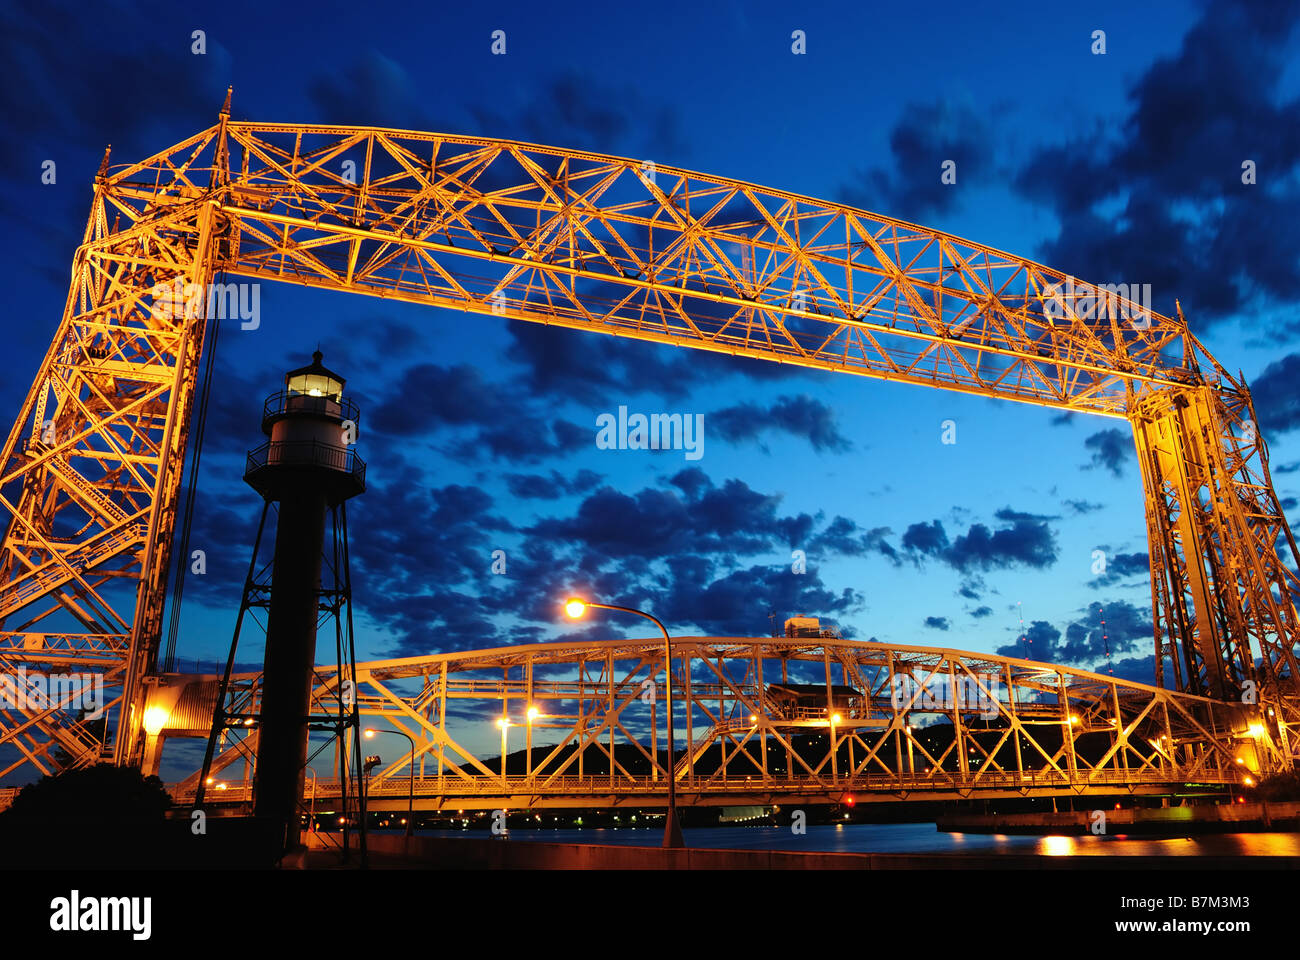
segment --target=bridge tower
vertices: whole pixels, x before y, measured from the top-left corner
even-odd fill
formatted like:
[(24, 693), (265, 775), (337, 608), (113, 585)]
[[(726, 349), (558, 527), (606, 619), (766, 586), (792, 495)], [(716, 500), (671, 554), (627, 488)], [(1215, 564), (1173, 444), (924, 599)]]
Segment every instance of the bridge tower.
[[(299, 842), (299, 806), (304, 790), (310, 728), (333, 730), (340, 748), (336, 752), (340, 781), (348, 780), (348, 767), (359, 761), (359, 731), (355, 689), (355, 654), (352, 641), (345, 502), (365, 491), (365, 464), (354, 452), (359, 410), (343, 393), (345, 379), (325, 367), (318, 349), (309, 365), (287, 372), (283, 389), (265, 400), (262, 427), (269, 440), (249, 453), (244, 480), (264, 497), (263, 513), (195, 805), (201, 802), (216, 741), (227, 730), (257, 725), (253, 815), (284, 826), (285, 850)], [(254, 606), (266, 607), (266, 644), (260, 696), (246, 696), (244, 710), (229, 681), (245, 611)], [(311, 702), (321, 612), (332, 614), (336, 629), (338, 672), (329, 704), (320, 696)], [(257, 562), (267, 515), (273, 504), (279, 507), (269, 584), (258, 575)], [(323, 583), (328, 548), (330, 577)], [(333, 528), (327, 545), (326, 526)]]

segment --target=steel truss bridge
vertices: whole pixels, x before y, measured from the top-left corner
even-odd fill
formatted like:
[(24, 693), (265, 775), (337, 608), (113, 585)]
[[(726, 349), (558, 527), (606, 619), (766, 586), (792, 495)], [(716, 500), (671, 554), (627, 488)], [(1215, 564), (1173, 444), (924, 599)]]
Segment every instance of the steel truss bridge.
[[(828, 639), (687, 637), (673, 640), (673, 690), (678, 746), (672, 768), (680, 804), (702, 806), (1015, 796), (1159, 794), (1220, 791), (1240, 785), (1268, 763), (1267, 734), (1246, 707), (1058, 666), (954, 650)], [(573, 644), (540, 644), (358, 664), (359, 703), (365, 725), (400, 730), (412, 740), (371, 741), (393, 761), (376, 770), (368, 787), (369, 809), (405, 810), (412, 790), (417, 810), (613, 807), (663, 804), (670, 765), (665, 734), (664, 641), (656, 638)], [(227, 714), (236, 718), (210, 773), (222, 789), (206, 791), (206, 803), (246, 803), (256, 756), (257, 725), (240, 728), (238, 717), (256, 718), (260, 676), (247, 673), (232, 686)], [(217, 692), (216, 678), (172, 677), (168, 682), (185, 693), (193, 723), (210, 716)], [(319, 670), (314, 694), (322, 711), (337, 698), (338, 670)], [(338, 795), (335, 782), (312, 778), (307, 793), (325, 805)], [(180, 803), (195, 796), (198, 773), (170, 788)], [(321, 758), (320, 770), (338, 769), (337, 758)]]
[[(1243, 707), (1263, 731), (1269, 768), (1290, 767), (1298, 757), (1296, 545), (1277, 498), (1247, 385), (1214, 360), (1182, 319), (1146, 313), (1116, 291), (1084, 283), (1032, 261), (904, 221), (786, 192), (639, 160), (509, 141), (385, 129), (246, 122), (231, 119), (228, 98), (216, 124), (140, 162), (100, 166), (62, 317), (0, 452), (0, 672), (92, 671), (103, 678), (111, 703), (105, 722), (89, 722), (65, 699), (0, 706), (0, 775), (49, 773), (105, 761), (139, 765), (145, 760), (144, 704), (154, 688), (180, 488), (206, 334), (230, 299), (222, 281), (283, 282), (455, 309), (464, 325), (485, 314), (1129, 420), (1146, 496), (1157, 689), (1144, 694), (1157, 712), (1193, 718), (1221, 741), (1206, 757), (1231, 753), (1228, 714)], [(843, 736), (863, 752), (882, 718), (864, 713)], [(853, 754), (859, 776), (875, 776), (889, 747)], [(790, 732), (756, 703), (767, 743)], [(1145, 772), (1129, 744), (1107, 760)], [(952, 773), (990, 783), (997, 769)], [(726, 743), (758, 735), (727, 727)], [(1174, 706), (1210, 703), (1203, 716)]]

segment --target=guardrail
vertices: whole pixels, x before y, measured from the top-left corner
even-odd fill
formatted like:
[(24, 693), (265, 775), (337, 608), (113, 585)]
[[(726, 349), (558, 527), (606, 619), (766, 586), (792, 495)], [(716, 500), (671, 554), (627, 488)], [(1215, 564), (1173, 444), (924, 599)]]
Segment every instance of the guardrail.
[(245, 474), (249, 474), (268, 466), (300, 466), (321, 467), (352, 475), (364, 487), (366, 464), (357, 454), (355, 448), (350, 446), (344, 447), (315, 440), (305, 441), (267, 441), (247, 454)]
[(358, 406), (350, 399), (341, 397), (316, 396), (288, 391), (282, 391), (268, 397), (264, 403), (263, 420), (286, 414), (313, 413), (358, 423), (360, 416)]
[[(817, 792), (923, 792), (930, 790), (1032, 789), (1049, 787), (1126, 786), (1172, 785), (1190, 781), (1211, 785), (1234, 785), (1238, 780), (1230, 774), (1198, 773), (1193, 776), (1183, 771), (1103, 771), (1081, 772), (1076, 779), (1050, 769), (1015, 773), (970, 773), (963, 777), (958, 770), (927, 774), (911, 773), (851, 777), (846, 775), (782, 779), (755, 777), (734, 777), (712, 780), (702, 776), (678, 778), (677, 791), (700, 795), (720, 795), (759, 792), (775, 794)], [(617, 793), (633, 795), (667, 795), (667, 782), (664, 778), (593, 775), (594, 776), (526, 777), (475, 777), (468, 780), (454, 776), (416, 778), (413, 791), (417, 798), (470, 796), (523, 795), (584, 797)], [(399, 776), (367, 785), (368, 797), (405, 798), (411, 790), (410, 781)], [(243, 802), (252, 798), (251, 784), (231, 784), (219, 790), (208, 789), (207, 798), (212, 802)], [(337, 782), (319, 781), (315, 794), (317, 802), (339, 796)], [(193, 789), (171, 793), (179, 804), (193, 798)]]

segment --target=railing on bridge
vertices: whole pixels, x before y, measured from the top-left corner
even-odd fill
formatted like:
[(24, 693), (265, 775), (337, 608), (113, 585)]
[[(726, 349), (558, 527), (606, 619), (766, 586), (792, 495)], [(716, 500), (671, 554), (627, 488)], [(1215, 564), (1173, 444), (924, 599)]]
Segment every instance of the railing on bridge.
[[(1020, 773), (994, 772), (963, 774), (959, 772), (851, 775), (789, 778), (685, 776), (678, 781), (678, 804), (691, 805), (700, 799), (759, 794), (776, 799), (784, 795), (825, 795), (829, 802), (837, 802), (846, 794), (854, 794), (856, 799), (870, 800), (872, 793), (893, 798), (900, 794), (945, 793), (971, 791), (1035, 791), (1054, 790), (1062, 795), (1111, 787), (1117, 794), (1137, 787), (1180, 787), (1190, 783), (1208, 786), (1232, 786), (1236, 780), (1229, 774), (1181, 770), (1130, 772), (1106, 770), (1081, 771), (1081, 777), (1071, 778), (1068, 772), (1049, 769)], [(667, 795), (665, 781), (647, 776), (605, 776), (587, 776), (478, 778), (416, 778), (413, 792), (418, 805), (454, 806), (457, 800), (472, 798), (568, 798), (576, 808), (612, 795), (663, 801)], [(409, 781), (398, 777), (368, 786), (366, 797), (405, 800), (412, 789)], [(213, 804), (234, 804), (252, 802), (252, 783), (238, 782), (206, 795)], [(338, 784), (321, 780), (315, 791), (317, 811), (339, 796)], [(176, 789), (172, 799), (180, 805), (193, 800), (193, 789)]]

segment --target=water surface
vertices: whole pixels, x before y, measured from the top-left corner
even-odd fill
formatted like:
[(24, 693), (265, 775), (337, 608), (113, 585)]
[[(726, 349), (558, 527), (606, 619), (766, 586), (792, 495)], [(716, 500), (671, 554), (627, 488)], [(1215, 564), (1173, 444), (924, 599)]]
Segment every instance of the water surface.
[[(1238, 833), (1179, 838), (1161, 838), (1117, 836), (1033, 836), (939, 832), (933, 823), (888, 824), (809, 825), (804, 835), (794, 835), (788, 826), (714, 827), (684, 829), (683, 834), (688, 846), (699, 848), (774, 850), (801, 852), (941, 853), (1010, 853), (1073, 856), (1300, 856), (1300, 833)], [(645, 828), (601, 828), (537, 830), (510, 829), (511, 841), (571, 842), (647, 846), (658, 846), (662, 838), (662, 826)], [(485, 837), (484, 831), (421, 830), (420, 836)]]

